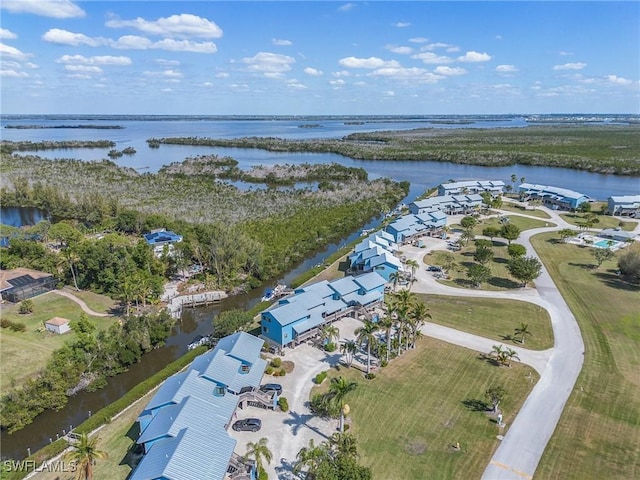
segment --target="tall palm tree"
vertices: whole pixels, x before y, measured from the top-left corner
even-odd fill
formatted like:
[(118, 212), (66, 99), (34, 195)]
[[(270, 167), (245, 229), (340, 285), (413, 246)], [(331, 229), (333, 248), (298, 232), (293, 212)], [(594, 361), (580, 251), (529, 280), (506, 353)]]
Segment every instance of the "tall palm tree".
[(381, 318), (378, 322), (379, 327), (385, 331), (386, 339), (386, 350), (385, 354), (387, 363), (389, 361), (389, 357), (391, 349), (391, 332), (395, 322), (391, 316), (392, 311), (390, 307), (388, 310), (389, 314)]
[(346, 360), (348, 367), (351, 367), (353, 362), (353, 356), (357, 350), (357, 344), (353, 340), (349, 340), (342, 343), (340, 349), (342, 353), (346, 356)]
[(411, 277), (412, 281), (414, 279), (416, 270), (419, 268), (419, 265), (417, 261), (412, 259), (406, 261), (406, 265), (411, 269)]
[(532, 332), (529, 329), (529, 325), (523, 322), (521, 322), (519, 327), (515, 327), (515, 336), (521, 336), (520, 343), (524, 344), (525, 342), (525, 338), (528, 334), (528, 336), (533, 336)]
[(409, 313), (410, 322), (412, 338), (412, 347), (415, 348), (416, 338), (417, 340), (417, 335), (421, 328), (424, 324), (427, 318), (431, 319), (432, 317), (430, 313), (429, 314), (429, 309), (424, 302), (416, 302), (411, 309)]
[(108, 455), (106, 452), (98, 450), (97, 445), (99, 438), (97, 437), (89, 438), (88, 434), (81, 434), (78, 443), (70, 444), (71, 450), (65, 456), (65, 460), (72, 462), (76, 465), (76, 471), (75, 480), (93, 480), (93, 468), (97, 460), (107, 459)]
[(507, 348), (503, 353), (503, 364), (504, 364), (509, 367), (511, 366), (511, 361), (514, 359), (520, 360), (520, 358), (515, 350), (511, 349), (512, 348)]
[(356, 341), (361, 345), (366, 343), (367, 347), (367, 374), (370, 373), (370, 367), (371, 347), (377, 340), (375, 333), (379, 328), (378, 324), (372, 322), (368, 320), (365, 320), (363, 326), (355, 330), (356, 337)]
[(327, 446), (323, 443), (319, 445), (315, 445), (314, 440), (310, 439), (308, 447), (304, 447), (297, 453), (296, 458), (297, 460), (293, 468), (293, 474), (299, 474), (305, 467), (307, 470), (306, 479), (314, 478), (321, 462), (328, 456)]
[(393, 291), (395, 292), (397, 288), (397, 285), (400, 279), (401, 279), (402, 273), (398, 271), (395, 271), (390, 274), (389, 279), (393, 286)]
[(355, 382), (347, 380), (341, 376), (336, 378), (332, 378), (329, 388), (329, 397), (332, 402), (340, 408), (340, 427), (339, 429), (340, 433), (344, 433), (344, 411), (346, 396), (356, 388), (358, 384)]
[(263, 459), (269, 464), (271, 463), (273, 456), (267, 445), (268, 439), (263, 437), (256, 442), (248, 442), (246, 445), (247, 451), (244, 457), (246, 459), (253, 457), (255, 460), (258, 472), (262, 471), (264, 469), (263, 464)]
[(340, 335), (338, 327), (334, 325), (329, 324), (324, 326), (321, 330), (320, 335), (323, 340), (327, 340), (328, 342), (337, 341)]

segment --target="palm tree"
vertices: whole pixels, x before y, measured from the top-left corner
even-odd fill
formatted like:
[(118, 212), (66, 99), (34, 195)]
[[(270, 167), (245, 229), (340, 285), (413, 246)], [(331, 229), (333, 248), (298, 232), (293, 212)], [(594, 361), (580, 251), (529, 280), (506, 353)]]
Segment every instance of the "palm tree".
[(353, 340), (349, 340), (342, 343), (340, 348), (342, 353), (346, 356), (346, 360), (348, 367), (352, 366), (353, 359), (353, 355), (357, 352), (357, 344)]
[(410, 324), (412, 337), (412, 347), (415, 348), (416, 339), (421, 327), (424, 323), (426, 318), (432, 318), (428, 308), (424, 302), (416, 302), (413, 306), (409, 313), (409, 317), (411, 320)]
[(97, 449), (98, 437), (89, 438), (88, 434), (81, 434), (78, 443), (70, 444), (71, 450), (65, 456), (65, 460), (75, 463), (77, 469), (75, 477), (76, 480), (93, 480), (93, 468), (97, 460), (106, 459), (109, 455), (105, 452)]
[(397, 286), (397, 285), (402, 276), (401, 272), (397, 271), (395, 271), (390, 274), (389, 279), (393, 286), (393, 290), (395, 293)]
[(386, 361), (389, 362), (389, 356), (391, 349), (391, 331), (394, 325), (394, 322), (391, 316), (391, 308), (389, 308), (389, 314), (379, 320), (378, 324), (381, 328), (385, 330), (386, 340)]
[(531, 336), (533, 335), (531, 331), (529, 329), (528, 324), (522, 322), (519, 327), (515, 327), (515, 336), (520, 336), (521, 338), (520, 343), (524, 344), (525, 342), (525, 338), (527, 335)]
[(495, 357), (496, 361), (501, 364), (504, 362), (504, 358), (505, 350), (502, 344), (498, 345), (494, 345), (492, 346), (492, 350), (489, 354), (489, 356), (494, 357)]
[(406, 261), (406, 265), (410, 267), (411, 271), (411, 280), (413, 280), (414, 279), (416, 270), (419, 268), (419, 265), (417, 261), (412, 259)]
[(303, 468), (307, 468), (307, 473), (306, 478), (314, 478), (318, 468), (321, 463), (328, 455), (327, 449), (325, 444), (315, 445), (314, 440), (310, 439), (308, 447), (304, 447), (296, 454), (297, 461), (293, 468), (293, 474), (299, 474)]
[(375, 333), (379, 328), (378, 324), (372, 322), (368, 320), (365, 320), (363, 326), (355, 330), (356, 337), (356, 341), (361, 345), (366, 343), (368, 356), (367, 359), (367, 374), (370, 373), (370, 367), (371, 347), (377, 340)]
[(247, 451), (244, 457), (246, 459), (254, 457), (258, 472), (263, 471), (263, 458), (269, 464), (271, 463), (273, 456), (267, 445), (268, 439), (263, 437), (256, 442), (248, 442), (246, 445)]
[(330, 344), (334, 340), (338, 340), (340, 334), (338, 328), (334, 325), (329, 324), (324, 326), (321, 330), (320, 335), (323, 341), (327, 340)]
[(341, 376), (336, 378), (332, 378), (329, 388), (329, 399), (340, 408), (340, 427), (339, 429), (340, 433), (344, 433), (344, 428), (345, 404), (346, 396), (356, 388), (358, 384), (355, 382), (347, 380)]
[(359, 457), (359, 454), (357, 450), (356, 439), (352, 434), (346, 433), (334, 433), (329, 440), (329, 444), (332, 450), (340, 457), (350, 457), (355, 459)]
[(120, 285), (118, 289), (118, 294), (121, 299), (125, 305), (126, 311), (127, 318), (130, 314), (131, 303), (135, 296), (135, 291), (134, 287), (128, 279), (125, 279)]
[(517, 178), (516, 174), (512, 174), (511, 177), (511, 181), (513, 185), (512, 189), (513, 187), (514, 189), (515, 185), (516, 181), (517, 183)]
[(511, 361), (514, 359), (520, 360), (520, 358), (515, 350), (511, 349), (512, 348), (507, 348), (503, 353), (503, 361), (502, 363), (509, 367), (511, 366)]

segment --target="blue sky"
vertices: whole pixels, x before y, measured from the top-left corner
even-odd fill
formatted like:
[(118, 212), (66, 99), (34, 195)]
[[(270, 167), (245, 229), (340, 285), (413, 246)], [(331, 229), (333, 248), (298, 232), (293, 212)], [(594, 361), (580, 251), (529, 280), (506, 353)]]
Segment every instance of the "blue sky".
[(433, 114), (512, 113), (640, 113), (640, 2), (333, 2), (329, 1), (285, 2), (1, 0), (1, 107), (3, 113), (224, 114)]

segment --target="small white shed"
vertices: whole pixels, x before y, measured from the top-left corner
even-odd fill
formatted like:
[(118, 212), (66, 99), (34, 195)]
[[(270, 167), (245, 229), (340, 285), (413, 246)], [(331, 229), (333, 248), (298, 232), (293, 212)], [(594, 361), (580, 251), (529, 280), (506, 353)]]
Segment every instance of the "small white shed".
[(63, 334), (70, 331), (70, 320), (64, 318), (58, 317), (54, 317), (45, 322), (46, 329), (52, 333)]

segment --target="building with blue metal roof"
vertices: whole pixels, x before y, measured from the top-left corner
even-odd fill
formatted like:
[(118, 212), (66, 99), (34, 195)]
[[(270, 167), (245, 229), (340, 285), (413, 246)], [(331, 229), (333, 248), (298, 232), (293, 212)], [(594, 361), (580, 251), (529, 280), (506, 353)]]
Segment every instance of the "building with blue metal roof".
[(356, 314), (364, 309), (372, 309), (383, 301), (386, 280), (376, 272), (370, 272), (356, 277), (348, 276), (332, 282), (323, 281), (296, 290), (293, 295), (281, 300), (261, 313), (261, 336), (270, 343), (281, 348), (285, 346), (294, 346), (317, 334), (321, 327), (346, 316)]
[(479, 194), (485, 192), (489, 192), (493, 196), (498, 196), (504, 194), (505, 184), (502, 180), (492, 180), (488, 181), (478, 180), (471, 180), (467, 181), (444, 183), (438, 186), (438, 195), (440, 196), (466, 194)]
[(540, 200), (546, 205), (554, 209), (571, 210), (575, 210), (583, 203), (588, 201), (589, 197), (584, 194), (570, 190), (558, 187), (543, 185), (526, 183), (522, 183), (518, 188), (522, 201), (533, 200)]
[(609, 215), (622, 216), (629, 216), (635, 218), (640, 218), (640, 195), (628, 195), (626, 196), (612, 196), (608, 198), (608, 207), (607, 212)]
[(478, 194), (460, 194), (456, 195), (448, 195), (432, 197), (409, 203), (409, 212), (416, 215), (438, 211), (448, 215), (470, 214), (478, 210), (483, 205), (483, 198)]
[(226, 432), (236, 408), (243, 398), (239, 391), (246, 389), (253, 390), (259, 387), (267, 362), (259, 356), (264, 342), (258, 338), (244, 332), (238, 332), (220, 340), (214, 349), (196, 358), (187, 370), (171, 377), (164, 382), (138, 417), (141, 432), (137, 442), (144, 447), (145, 454), (128, 480), (198, 480), (223, 480), (226, 476), (236, 443)]

